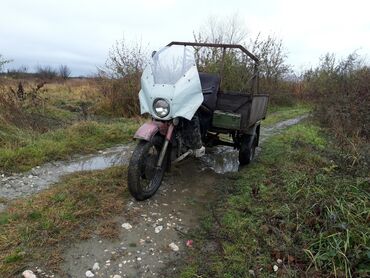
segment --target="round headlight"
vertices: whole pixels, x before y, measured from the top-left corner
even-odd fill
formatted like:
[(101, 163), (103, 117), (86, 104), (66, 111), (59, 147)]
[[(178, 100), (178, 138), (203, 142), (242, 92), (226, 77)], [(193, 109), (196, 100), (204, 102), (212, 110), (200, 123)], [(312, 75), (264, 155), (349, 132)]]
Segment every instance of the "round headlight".
[(163, 118), (167, 116), (169, 114), (170, 110), (170, 106), (167, 100), (163, 99), (156, 99), (153, 104), (153, 108), (155, 113), (158, 117)]

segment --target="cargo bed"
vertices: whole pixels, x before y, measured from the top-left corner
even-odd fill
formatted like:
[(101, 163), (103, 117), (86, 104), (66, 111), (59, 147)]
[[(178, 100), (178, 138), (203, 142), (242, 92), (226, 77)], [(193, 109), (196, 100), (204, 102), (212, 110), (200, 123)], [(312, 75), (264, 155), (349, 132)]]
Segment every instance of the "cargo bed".
[(247, 130), (259, 121), (265, 118), (267, 109), (268, 100), (269, 96), (266, 94), (251, 94), (235, 92), (218, 92), (217, 99), (216, 109), (213, 116), (212, 125), (212, 129), (229, 129), (243, 131)]

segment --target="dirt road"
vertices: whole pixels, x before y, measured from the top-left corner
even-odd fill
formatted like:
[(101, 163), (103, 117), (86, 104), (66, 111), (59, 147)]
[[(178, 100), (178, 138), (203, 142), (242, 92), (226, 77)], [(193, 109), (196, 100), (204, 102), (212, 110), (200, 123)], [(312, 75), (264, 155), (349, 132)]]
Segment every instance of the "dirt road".
[[(148, 201), (140, 202), (130, 200), (122, 216), (117, 219), (121, 225), (119, 239), (114, 241), (106, 240), (97, 237), (75, 244), (66, 252), (63, 270), (72, 277), (84, 277), (90, 269), (98, 277), (112, 277), (117, 274), (123, 277), (151, 277), (156, 276), (164, 265), (170, 260), (176, 259), (185, 248), (187, 238), (180, 236), (186, 234), (188, 229), (195, 226), (203, 208), (215, 193), (212, 188), (223, 176), (219, 175), (208, 169), (202, 170), (203, 166), (199, 161), (189, 160), (173, 168), (171, 173), (167, 175), (158, 193)], [(99, 264), (99, 270), (94, 271), (94, 265)]]
[[(78, 242), (72, 246), (63, 254), (64, 260), (62, 268), (67, 277), (151, 277), (160, 276), (161, 271), (168, 262), (176, 259), (191, 243), (186, 236), (187, 230), (197, 225), (198, 219), (207, 204), (217, 196), (216, 184), (221, 185), (228, 182), (229, 176), (221, 173), (238, 171), (237, 154), (232, 148), (219, 147), (209, 151), (206, 157), (201, 160), (189, 159), (174, 166), (171, 172), (166, 176), (162, 185), (156, 195), (148, 201), (140, 202), (130, 199), (127, 206), (119, 217), (114, 220), (120, 222), (119, 233), (119, 238), (115, 240), (105, 240), (97, 236), (87, 240)], [(97, 155), (78, 157), (69, 162), (50, 163), (34, 169), (28, 173), (15, 175), (8, 177), (3, 177), (0, 183), (0, 197), (11, 199), (35, 193), (46, 188), (55, 182), (64, 174), (82, 170), (101, 169), (114, 165), (127, 162), (133, 149), (133, 145), (110, 149)], [(261, 129), (261, 142), (289, 126), (296, 124), (306, 116), (296, 118), (278, 123), (271, 127)], [(45, 270), (38, 268), (38, 277), (51, 277), (53, 274)], [(170, 275), (171, 269), (165, 272)]]
[[(150, 200), (141, 203), (131, 200), (122, 216), (118, 220), (122, 225), (119, 240), (112, 241), (95, 238), (75, 244), (66, 253), (64, 259), (63, 270), (72, 277), (82, 277), (87, 274), (94, 274), (94, 277), (144, 277), (152, 277), (161, 276), (162, 268), (168, 266), (168, 262), (176, 259), (188, 247), (187, 242), (192, 239), (186, 237), (187, 230), (197, 225), (198, 219), (207, 204), (216, 197), (216, 184), (221, 185), (228, 182), (229, 175), (215, 174), (237, 170), (237, 153), (228, 148), (219, 148), (211, 151), (211, 154), (202, 160), (189, 159), (181, 164), (175, 166), (170, 174), (166, 176), (163, 184), (157, 194)], [(297, 123), (305, 117), (301, 117), (282, 122), (262, 131), (262, 142), (268, 137), (279, 132), (289, 126)], [(174, 269), (166, 269), (166, 276), (170, 275)]]

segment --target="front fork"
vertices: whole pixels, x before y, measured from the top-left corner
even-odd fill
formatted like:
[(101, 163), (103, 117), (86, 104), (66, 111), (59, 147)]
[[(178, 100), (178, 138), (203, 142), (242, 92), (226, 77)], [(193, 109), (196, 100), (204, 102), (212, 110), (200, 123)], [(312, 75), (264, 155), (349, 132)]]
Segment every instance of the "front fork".
[(168, 148), (169, 142), (171, 141), (174, 129), (174, 125), (175, 124), (171, 123), (168, 128), (166, 133), (165, 140), (160, 152), (159, 158), (157, 162), (157, 168), (161, 168), (164, 158)]

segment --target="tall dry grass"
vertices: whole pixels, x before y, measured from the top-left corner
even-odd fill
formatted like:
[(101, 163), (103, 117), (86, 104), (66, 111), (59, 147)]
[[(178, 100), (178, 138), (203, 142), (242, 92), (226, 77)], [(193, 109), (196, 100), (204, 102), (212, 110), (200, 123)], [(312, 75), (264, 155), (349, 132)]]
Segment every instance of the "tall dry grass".
[(41, 93), (44, 89), (45, 82), (41, 82), (34, 84), (25, 83), (20, 81), (16, 86), (10, 86), (0, 85), (0, 114), (4, 121), (19, 128), (32, 129), (42, 131), (46, 129), (48, 119), (43, 117), (45, 105), (45, 99), (40, 96)]

